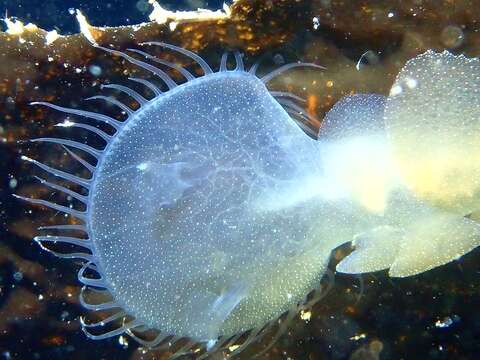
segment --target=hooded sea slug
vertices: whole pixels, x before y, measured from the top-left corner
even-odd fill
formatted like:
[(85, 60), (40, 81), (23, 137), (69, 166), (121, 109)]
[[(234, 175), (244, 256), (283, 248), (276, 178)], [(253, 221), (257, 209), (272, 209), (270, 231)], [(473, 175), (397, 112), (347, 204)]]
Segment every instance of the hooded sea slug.
[[(147, 99), (131, 88), (114, 84), (106, 86), (127, 94), (141, 106), (135, 111), (114, 97), (97, 96), (93, 99), (107, 101), (129, 115), (123, 123), (103, 114), (61, 107), (50, 103), (37, 103), (65, 113), (108, 124), (116, 131), (111, 135), (92, 125), (68, 121), (65, 125), (89, 130), (107, 144), (101, 149), (68, 139), (44, 138), (32, 140), (60, 144), (91, 173), (91, 178), (82, 178), (25, 157), (49, 174), (85, 188), (89, 194), (85, 196), (57, 183), (41, 180), (46, 186), (65, 193), (85, 204), (86, 210), (82, 211), (44, 200), (21, 197), (29, 202), (46, 206), (75, 217), (82, 224), (48, 227), (56, 233), (34, 238), (42, 247), (58, 256), (85, 260), (77, 278), (85, 285), (80, 301), (87, 309), (104, 314), (101, 321), (81, 323), (89, 338), (102, 339), (126, 332), (148, 347), (167, 346), (182, 338), (192, 339), (180, 351), (194, 351), (198, 343), (205, 344), (209, 352), (235, 343), (243, 333), (250, 330), (247, 340), (229, 355), (236, 355), (284, 312), (296, 313), (308, 294), (317, 287), (325, 274), (332, 249), (351, 240), (357, 248), (339, 264), (337, 270), (345, 272), (364, 272), (390, 268), (391, 276), (408, 276), (448, 262), (478, 245), (479, 225), (452, 206), (438, 206), (440, 196), (428, 196), (416, 187), (417, 183), (402, 166), (403, 142), (397, 141), (396, 118), (416, 122), (418, 113), (398, 115), (395, 91), (388, 97), (371, 94), (343, 98), (326, 116), (317, 141), (306, 135), (293, 119), (303, 122), (309, 118), (301, 106), (301, 99), (290, 93), (269, 91), (265, 84), (284, 71), (297, 66), (320, 66), (300, 63), (285, 65), (262, 77), (256, 77), (257, 65), (246, 71), (240, 54), (235, 51), (236, 69), (227, 70), (227, 55), (223, 55), (219, 71), (215, 73), (204, 60), (190, 51), (163, 43), (151, 42), (145, 46), (159, 46), (189, 57), (201, 67), (205, 75), (196, 77), (188, 70), (134, 48), (130, 54), (106, 48), (101, 48), (149, 71), (164, 82), (165, 93), (151, 80), (133, 79), (152, 91), (154, 98)], [(443, 101), (464, 100), (453, 105), (460, 110), (451, 116), (463, 116), (462, 109), (468, 101), (479, 101), (476, 93), (471, 96), (446, 97)], [(178, 71), (187, 81), (179, 86), (160, 66)], [(60, 252), (52, 248), (51, 243), (73, 245), (75, 252)], [(103, 302), (93, 302), (87, 293), (106, 294), (111, 297)], [(96, 163), (87, 162), (76, 153), (75, 148), (96, 158)], [(144, 335), (151, 329), (158, 329), (157, 335), (147, 340)], [(467, 126), (478, 133), (478, 117)], [(444, 55), (453, 62), (465, 62), (464, 58)], [(87, 236), (77, 237), (68, 234), (79, 230)], [(419, 262), (415, 256), (418, 246), (422, 247)], [(427, 63), (419, 73), (432, 71)], [(396, 81), (403, 84), (403, 71)], [(471, 68), (478, 73), (478, 61)]]
[[(91, 178), (84, 178), (24, 157), (51, 175), (88, 190), (87, 197), (58, 183), (42, 180), (46, 186), (65, 193), (84, 204), (86, 210), (82, 211), (41, 199), (23, 198), (29, 202), (43, 205), (75, 217), (81, 225), (60, 225), (47, 228), (57, 233), (34, 238), (41, 247), (61, 257), (79, 258), (85, 261), (77, 276), (84, 285), (80, 301), (89, 310), (107, 312), (101, 321), (92, 322), (83, 321), (83, 329), (90, 338), (101, 339), (127, 332), (148, 347), (170, 344), (181, 338), (190, 338), (195, 343), (206, 343), (211, 351), (219, 338), (227, 339), (253, 329), (249, 338), (253, 339), (266, 325), (304, 301), (307, 294), (318, 286), (326, 270), (331, 248), (317, 241), (324, 250), (317, 250), (311, 235), (321, 201), (309, 201), (314, 194), (298, 184), (311, 183), (319, 171), (316, 141), (304, 133), (293, 119), (305, 122), (309, 117), (299, 104), (303, 100), (290, 93), (269, 91), (265, 84), (285, 71), (297, 67), (323, 68), (317, 65), (302, 63), (287, 64), (262, 77), (256, 76), (257, 64), (246, 71), (241, 54), (235, 51), (236, 69), (227, 69), (227, 53), (222, 56), (220, 68), (217, 73), (198, 55), (170, 44), (151, 42), (143, 45), (162, 48), (190, 58), (202, 69), (204, 75), (196, 77), (187, 69), (137, 49), (130, 49), (130, 54), (107, 48), (98, 48), (124, 59), (150, 72), (163, 82), (162, 88), (152, 80), (130, 79), (143, 85), (155, 95), (149, 100), (128, 86), (113, 84), (103, 86), (127, 94), (141, 106), (135, 111), (117, 98), (100, 95), (92, 99), (108, 101), (129, 116), (122, 122), (103, 114), (62, 107), (44, 101), (35, 103), (72, 115), (110, 125), (115, 132), (111, 135), (87, 123), (67, 121), (61, 125), (90, 131), (106, 143), (102, 150), (73, 140), (57, 138), (39, 138), (31, 141), (60, 144), (91, 173)], [(187, 81), (179, 85), (167, 74), (166, 69), (178, 71)], [(52, 244), (74, 245), (75, 253), (65, 253), (52, 248)], [(103, 303), (93, 302), (91, 294), (108, 293), (112, 297)], [(159, 329), (159, 335), (147, 341), (141, 336), (150, 329)], [(96, 159), (96, 164), (86, 161), (74, 151), (81, 151)], [(70, 231), (82, 231), (86, 238), (69, 235)]]

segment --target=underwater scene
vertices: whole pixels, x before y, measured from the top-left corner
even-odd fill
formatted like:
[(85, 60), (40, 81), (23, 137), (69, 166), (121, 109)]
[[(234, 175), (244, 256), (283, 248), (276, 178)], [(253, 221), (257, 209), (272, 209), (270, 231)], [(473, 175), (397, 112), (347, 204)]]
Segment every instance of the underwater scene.
[(329, 360), (334, 359), (478, 359), (480, 351), (480, 13), (479, 0), (130, 0), (93, 1), (29, 0), (0, 0), (0, 295), (0, 359), (126, 359), (130, 360), (205, 359)]

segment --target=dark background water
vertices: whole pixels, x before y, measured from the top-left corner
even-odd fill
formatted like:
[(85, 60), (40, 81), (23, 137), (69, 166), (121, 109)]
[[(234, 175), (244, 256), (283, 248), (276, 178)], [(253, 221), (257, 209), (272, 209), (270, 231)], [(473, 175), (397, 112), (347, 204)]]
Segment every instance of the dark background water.
[[(293, 326), (294, 331), (280, 340), (275, 348), (264, 358), (305, 360), (328, 359), (376, 359), (375, 347), (382, 346), (381, 359), (477, 359), (480, 353), (479, 268), (480, 250), (476, 249), (459, 261), (408, 279), (391, 279), (383, 272), (358, 278), (336, 275), (334, 288), (325, 300), (316, 307), (310, 322), (298, 321)], [(151, 359), (152, 355), (144, 354), (133, 341), (116, 337), (103, 341), (90, 341), (81, 333), (78, 320), (85, 310), (78, 304), (78, 283), (75, 272), (77, 266), (40, 251), (29, 235), (50, 212), (37, 209), (33, 210), (12, 200), (11, 194), (33, 183), (30, 174), (20, 173), (20, 153), (13, 141), (8, 143), (9, 149), (0, 145), (0, 359)], [(307, 57), (329, 67), (334, 84), (341, 83), (350, 92), (350, 81), (360, 90), (373, 82), (388, 90), (392, 78), (406, 58), (414, 56), (423, 47), (442, 47), (441, 42), (428, 41), (441, 33), (433, 24), (441, 22), (463, 30), (466, 34), (464, 43), (451, 51), (480, 55), (480, 42), (472, 35), (479, 32), (478, 22), (470, 21), (466, 27), (462, 21), (469, 22), (469, 16), (441, 18), (446, 12), (442, 10), (421, 14), (422, 4), (439, 4), (443, 1), (363, 1), (375, 5), (376, 17), (384, 19), (389, 12), (400, 13), (399, 9), (413, 7), (424, 17), (417, 22), (409, 19), (389, 26), (382, 23), (367, 26), (347, 12), (325, 20), (317, 31), (300, 22), (294, 38), (277, 51), (295, 54), (294, 59)], [(0, 13), (17, 17), (25, 23), (32, 22), (47, 30), (56, 29), (62, 34), (78, 32), (78, 24), (69, 9), (80, 8), (92, 25), (116, 26), (147, 21), (151, 8), (146, 1), (80, 1), (0, 0)], [(393, 63), (377, 72), (373, 71), (363, 78), (350, 70), (360, 54), (370, 49), (379, 50), (379, 66), (386, 59)], [(221, 7), (223, 1), (161, 0), (160, 4), (169, 9), (191, 10), (199, 6), (214, 9)], [(314, 12), (332, 3), (350, 3), (343, 1), (314, 0), (310, 2)], [(479, 1), (456, 1), (453, 13), (464, 6), (471, 8), (480, 7)], [(42, 128), (42, 123), (28, 122), (19, 126)], [(16, 101), (1, 98), (1, 107), (9, 106)], [(0, 136), (8, 120), (0, 117)], [(15, 221), (15, 232), (10, 225)], [(240, 359), (251, 358), (247, 354)]]
[[(61, 34), (68, 34), (78, 32), (78, 25), (74, 16), (71, 15), (70, 9), (81, 9), (91, 23), (100, 26), (115, 26), (133, 24), (148, 21), (148, 16), (153, 8), (146, 0), (131, 0), (133, 1), (117, 0), (97, 1), (91, 0), (73, 1), (63, 0), (0, 0), (0, 14), (17, 17), (25, 23), (30, 22), (34, 23), (44, 29), (49, 30), (57, 29)], [(215, 10), (221, 8), (224, 1), (219, 0), (173, 0), (165, 1), (161, 0), (161, 5), (168, 10), (194, 10), (200, 7)], [(228, 5), (230, 1), (225, 1)]]

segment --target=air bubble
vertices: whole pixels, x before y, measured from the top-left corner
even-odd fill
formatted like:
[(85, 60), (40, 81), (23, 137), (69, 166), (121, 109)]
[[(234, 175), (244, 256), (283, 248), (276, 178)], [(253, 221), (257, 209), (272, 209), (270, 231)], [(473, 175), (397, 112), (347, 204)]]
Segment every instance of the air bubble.
[(448, 48), (453, 49), (458, 47), (462, 45), (464, 40), (464, 34), (461, 28), (457, 26), (451, 25), (444, 28), (441, 34), (441, 40), (443, 44), (444, 45)]
[(15, 178), (11, 178), (13, 179), (10, 179), (9, 183), (9, 187), (12, 189), (16, 188), (18, 183), (18, 182)]
[(23, 273), (18, 271), (13, 274), (13, 277), (16, 282), (20, 282), (23, 278)]
[(89, 68), (88, 67), (90, 73), (94, 76), (100, 76), (102, 73), (102, 68), (100, 66), (96, 65), (90, 65)]

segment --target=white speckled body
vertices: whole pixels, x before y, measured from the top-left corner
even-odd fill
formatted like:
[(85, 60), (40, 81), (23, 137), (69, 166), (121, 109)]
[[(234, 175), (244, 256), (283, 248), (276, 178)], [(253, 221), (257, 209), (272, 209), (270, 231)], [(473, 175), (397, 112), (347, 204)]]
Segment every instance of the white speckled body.
[[(159, 46), (187, 56), (202, 68), (204, 76), (197, 78), (189, 71), (137, 49), (128, 50), (182, 74), (188, 81), (180, 86), (164, 71), (129, 54), (103, 47), (98, 47), (158, 76), (170, 90), (164, 94), (153, 81), (131, 78), (150, 89), (156, 96), (150, 101), (133, 89), (115, 83), (104, 86), (127, 94), (141, 106), (135, 111), (115, 97), (95, 96), (89, 100), (103, 100), (121, 109), (128, 117), (124, 122), (104, 114), (42, 102), (31, 103), (103, 123), (116, 130), (113, 135), (87, 123), (66, 121), (58, 126), (82, 128), (107, 142), (103, 150), (65, 138), (38, 138), (31, 141), (59, 144), (91, 173), (91, 177), (82, 177), (21, 156), (47, 173), (89, 191), (87, 197), (63, 185), (40, 179), (43, 185), (74, 198), (84, 205), (84, 211), (40, 198), (15, 197), (65, 213), (79, 221), (74, 225), (59, 224), (41, 229), (54, 232), (34, 239), (44, 249), (62, 258), (77, 258), (85, 261), (77, 274), (84, 287), (80, 294), (80, 303), (96, 313), (94, 320), (82, 320), (82, 329), (89, 338), (100, 340), (126, 332), (147, 348), (168, 347), (184, 336), (194, 340), (180, 349), (178, 355), (195, 342), (202, 342), (206, 352), (200, 357), (235, 344), (245, 330), (253, 329), (233, 355), (250, 344), (270, 322), (289, 310), (288, 321), (308, 293), (317, 287), (326, 270), (332, 248), (351, 240), (355, 250), (336, 265), (339, 272), (358, 273), (388, 269), (391, 276), (403, 277), (417, 274), (457, 259), (480, 244), (479, 202), (480, 192), (479, 60), (429, 51), (409, 61), (399, 75), (389, 95), (359, 94), (342, 98), (327, 114), (320, 130), (320, 141), (311, 140), (292, 119), (303, 125), (312, 119), (298, 103), (303, 100), (294, 94), (268, 90), (265, 84), (280, 74), (296, 67), (320, 67), (309, 63), (289, 63), (258, 79), (255, 64), (246, 73), (240, 52), (235, 52), (236, 70), (227, 72), (228, 52), (222, 57), (218, 74), (196, 54), (173, 45), (155, 42), (143, 44)], [(77, 149), (99, 160), (94, 165), (75, 153)], [(72, 230), (85, 233), (82, 237), (71, 236)], [(152, 329), (159, 330), (153, 339), (149, 336)], [(98, 299), (99, 294), (115, 298)]]
[(265, 324), (304, 298), (306, 294), (318, 284), (324, 272), (331, 248), (320, 253), (312, 245), (312, 233), (318, 211), (314, 196), (302, 185), (319, 174), (316, 142), (304, 134), (256, 77), (244, 73), (228, 72), (200, 78), (185, 84), (160, 97), (137, 113), (110, 144), (96, 174), (92, 195), (90, 229), (98, 258), (115, 299), (129, 312), (149, 325), (168, 333), (204, 340), (225, 334), (230, 335)]

